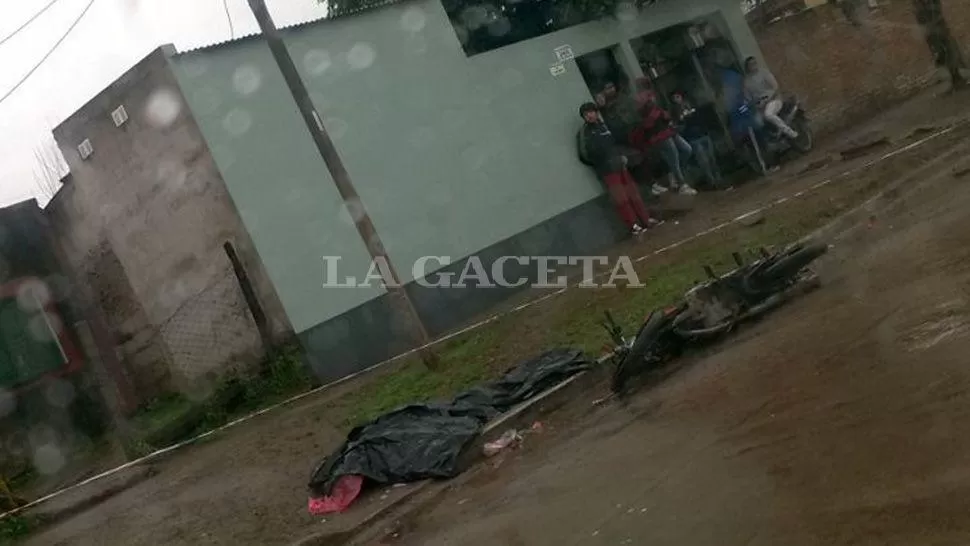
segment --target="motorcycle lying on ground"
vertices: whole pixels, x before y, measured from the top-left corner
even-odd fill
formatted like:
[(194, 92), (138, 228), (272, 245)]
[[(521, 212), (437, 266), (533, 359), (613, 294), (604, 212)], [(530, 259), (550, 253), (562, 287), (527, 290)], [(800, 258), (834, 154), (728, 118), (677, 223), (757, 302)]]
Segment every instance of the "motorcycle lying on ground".
[(766, 174), (771, 167), (777, 165), (782, 158), (792, 153), (803, 154), (810, 152), (814, 147), (814, 135), (808, 121), (804, 109), (796, 97), (791, 97), (785, 100), (779, 115), (788, 125), (798, 133), (798, 137), (793, 139), (783, 134), (777, 127), (765, 122), (760, 106), (752, 102), (744, 102), (731, 114), (731, 132), (737, 147), (745, 163), (760, 176)]
[(615, 364), (611, 387), (612, 393), (621, 397), (625, 395), (631, 379), (645, 372), (659, 368), (691, 347), (712, 341), (731, 331), (740, 323), (760, 317), (783, 304), (796, 295), (819, 287), (818, 276), (808, 268), (809, 264), (827, 252), (827, 245), (817, 242), (799, 242), (773, 254), (761, 249), (760, 259), (745, 265), (739, 253), (732, 254), (738, 268), (718, 277), (709, 266), (704, 267), (709, 279), (691, 288), (680, 303), (667, 309), (654, 311), (631, 340), (624, 338), (621, 329), (607, 311), (604, 325), (615, 345), (613, 360)]

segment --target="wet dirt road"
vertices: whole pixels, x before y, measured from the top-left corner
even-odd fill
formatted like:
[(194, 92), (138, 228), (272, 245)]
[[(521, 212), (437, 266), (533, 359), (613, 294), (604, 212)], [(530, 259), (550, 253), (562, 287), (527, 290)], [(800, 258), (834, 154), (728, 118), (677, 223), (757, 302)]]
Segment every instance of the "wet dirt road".
[[(829, 405), (839, 398), (824, 398), (833, 385), (852, 384), (854, 366), (824, 368), (820, 380), (812, 373), (821, 360), (810, 351), (829, 346), (832, 355), (862, 350), (819, 338), (818, 328), (830, 326), (829, 306), (850, 317), (836, 327), (833, 336), (862, 336), (855, 323), (888, 311), (896, 300), (852, 304), (855, 294), (880, 294), (892, 283), (849, 273), (836, 263), (827, 289), (783, 312), (781, 325), (769, 336), (758, 327), (743, 334), (750, 339), (679, 373), (625, 413), (613, 407), (593, 410), (586, 401), (578, 401), (572, 414), (554, 415), (544, 436), (531, 438), (521, 461), (511, 460), (472, 484), (474, 490), (456, 491), (401, 541), (407, 544), (476, 544), (615, 543), (645, 544), (644, 536), (659, 544), (743, 544), (756, 528), (764, 545), (807, 521), (817, 503), (829, 507), (823, 490), (807, 495), (795, 490), (845, 478), (827, 466), (839, 452), (806, 436), (790, 436), (801, 427), (822, 427), (822, 419), (846, 419), (838, 408), (814, 415), (808, 401), (769, 420), (765, 408), (800, 400), (780, 389), (812, 394)], [(306, 514), (305, 482), (310, 468), (343, 439), (344, 431), (329, 420), (327, 401), (314, 399), (262, 417), (157, 463), (158, 475), (77, 516), (39, 531), (27, 544), (286, 544), (324, 525)], [(667, 244), (749, 210), (810, 187), (816, 179), (833, 176), (850, 165), (837, 164), (792, 180), (780, 175), (728, 194), (706, 196), (688, 218), (635, 248), (616, 251), (639, 255), (655, 245)], [(841, 193), (870, 193), (882, 183), (921, 169), (945, 150), (967, 137), (955, 131), (926, 145), (865, 170), (864, 176), (850, 184), (832, 183), (816, 198), (799, 200), (800, 205), (841, 212)], [(803, 443), (821, 453), (815, 467), (788, 458), (792, 449), (815, 453)], [(910, 116), (923, 122), (946, 109), (932, 101), (933, 112), (916, 103)], [(857, 243), (861, 248), (885, 239), (881, 223)], [(916, 125), (907, 116), (891, 123), (894, 134), (905, 135)], [(894, 262), (894, 249), (882, 263), (891, 263), (890, 272), (913, 280), (923, 273), (907, 273)], [(905, 247), (926, 252), (930, 245), (919, 243)], [(954, 510), (966, 509), (965, 504), (946, 502)], [(950, 105), (953, 112), (964, 112), (963, 103)], [(938, 446), (927, 447), (933, 455), (945, 452)], [(862, 423), (848, 428), (868, 433)], [(556, 311), (547, 305), (538, 316)], [(937, 377), (937, 369), (921, 380)], [(924, 207), (920, 214), (936, 217)], [(906, 401), (919, 407), (922, 399)]]
[(936, 180), (906, 188), (888, 208), (873, 209), (869, 222), (837, 238), (833, 254), (819, 264), (826, 286), (775, 315), (771, 321), (740, 332), (737, 338), (710, 355), (694, 359), (660, 385), (638, 394), (630, 407), (589, 405), (598, 393), (549, 418), (547, 437), (529, 437), (532, 443), (439, 500), (435, 507), (396, 530), (395, 543), (406, 545), (747, 545), (849, 544), (854, 545), (970, 545), (970, 360), (970, 179), (944, 173)]

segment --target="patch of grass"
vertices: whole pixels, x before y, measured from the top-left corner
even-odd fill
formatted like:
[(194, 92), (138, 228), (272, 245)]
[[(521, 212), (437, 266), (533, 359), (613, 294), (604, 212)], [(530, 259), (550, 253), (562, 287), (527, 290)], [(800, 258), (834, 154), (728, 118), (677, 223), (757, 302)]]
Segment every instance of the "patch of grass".
[(134, 427), (140, 430), (153, 430), (162, 426), (188, 411), (192, 404), (182, 393), (167, 393), (148, 403), (132, 417), (131, 422)]
[(343, 403), (346, 409), (341, 423), (348, 427), (367, 421), (396, 408), (407, 404), (424, 402), (453, 395), (478, 383), (492, 375), (489, 365), (505, 329), (500, 321), (444, 344), (438, 352), (440, 366), (434, 371), (428, 370), (419, 359), (411, 359), (399, 370), (380, 381), (375, 381), (346, 396)]
[[(589, 354), (599, 354), (609, 341), (600, 323), (608, 309), (623, 327), (626, 335), (632, 334), (653, 310), (675, 303), (688, 288), (707, 277), (702, 266), (709, 265), (717, 272), (724, 272), (736, 266), (730, 253), (739, 252), (747, 259), (752, 259), (759, 248), (783, 245), (800, 239), (835, 215), (827, 203), (821, 202), (815, 206), (787, 207), (785, 216), (776, 210), (768, 221), (750, 227), (734, 226), (722, 232), (698, 239), (657, 257), (635, 264), (643, 288), (570, 288), (565, 294), (462, 335), (437, 349), (442, 365), (438, 371), (430, 372), (416, 359), (411, 359), (399, 369), (338, 400), (331, 409), (343, 415), (337, 421), (348, 427), (368, 421), (392, 409), (407, 404), (447, 398), (479, 382), (496, 377), (510, 366), (554, 347), (568, 346), (583, 350)], [(859, 191), (851, 196), (860, 200), (865, 192)], [(526, 332), (528, 336), (524, 342), (516, 343)]]
[(22, 540), (39, 527), (42, 522), (39, 518), (25, 515), (13, 515), (0, 520), (0, 544), (14, 544)]
[(223, 425), (231, 420), (240, 416), (273, 404), (311, 388), (312, 380), (303, 366), (298, 346), (289, 345), (272, 354), (255, 374), (237, 374), (226, 377), (217, 384), (213, 393), (203, 405), (203, 418), (192, 434), (197, 434)]
[(298, 347), (288, 345), (274, 352), (259, 369), (257, 373), (241, 373), (228, 375), (216, 383), (210, 396), (203, 403), (193, 402), (180, 393), (169, 393), (151, 402), (133, 418), (132, 423), (141, 438), (133, 441), (125, 448), (133, 453), (142, 453), (148, 446), (161, 447), (223, 425), (234, 418), (278, 402), (290, 396), (308, 390), (313, 383), (302, 364)]

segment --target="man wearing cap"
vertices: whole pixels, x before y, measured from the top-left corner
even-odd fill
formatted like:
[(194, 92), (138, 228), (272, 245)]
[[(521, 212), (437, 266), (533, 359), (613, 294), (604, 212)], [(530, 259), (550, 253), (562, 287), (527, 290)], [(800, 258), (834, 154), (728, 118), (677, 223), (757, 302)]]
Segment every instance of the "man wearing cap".
[(628, 160), (621, 152), (610, 130), (603, 121), (598, 107), (593, 103), (585, 103), (580, 108), (580, 114), (585, 123), (578, 135), (578, 146), (581, 160), (592, 167), (598, 176), (605, 184), (620, 217), (635, 236), (642, 234), (645, 230), (662, 223), (650, 217), (634, 180), (627, 168)]

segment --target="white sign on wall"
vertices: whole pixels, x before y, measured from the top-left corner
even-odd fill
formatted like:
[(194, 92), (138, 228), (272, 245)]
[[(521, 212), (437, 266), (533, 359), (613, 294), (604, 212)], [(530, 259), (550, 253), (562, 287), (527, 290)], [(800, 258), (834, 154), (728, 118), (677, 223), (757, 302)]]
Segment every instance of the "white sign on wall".
[(554, 49), (555, 54), (557, 58), (560, 63), (566, 62), (576, 58), (570, 45), (563, 45)]
[(566, 67), (562, 63), (558, 63), (550, 66), (550, 72), (554, 77), (558, 77), (566, 72)]

